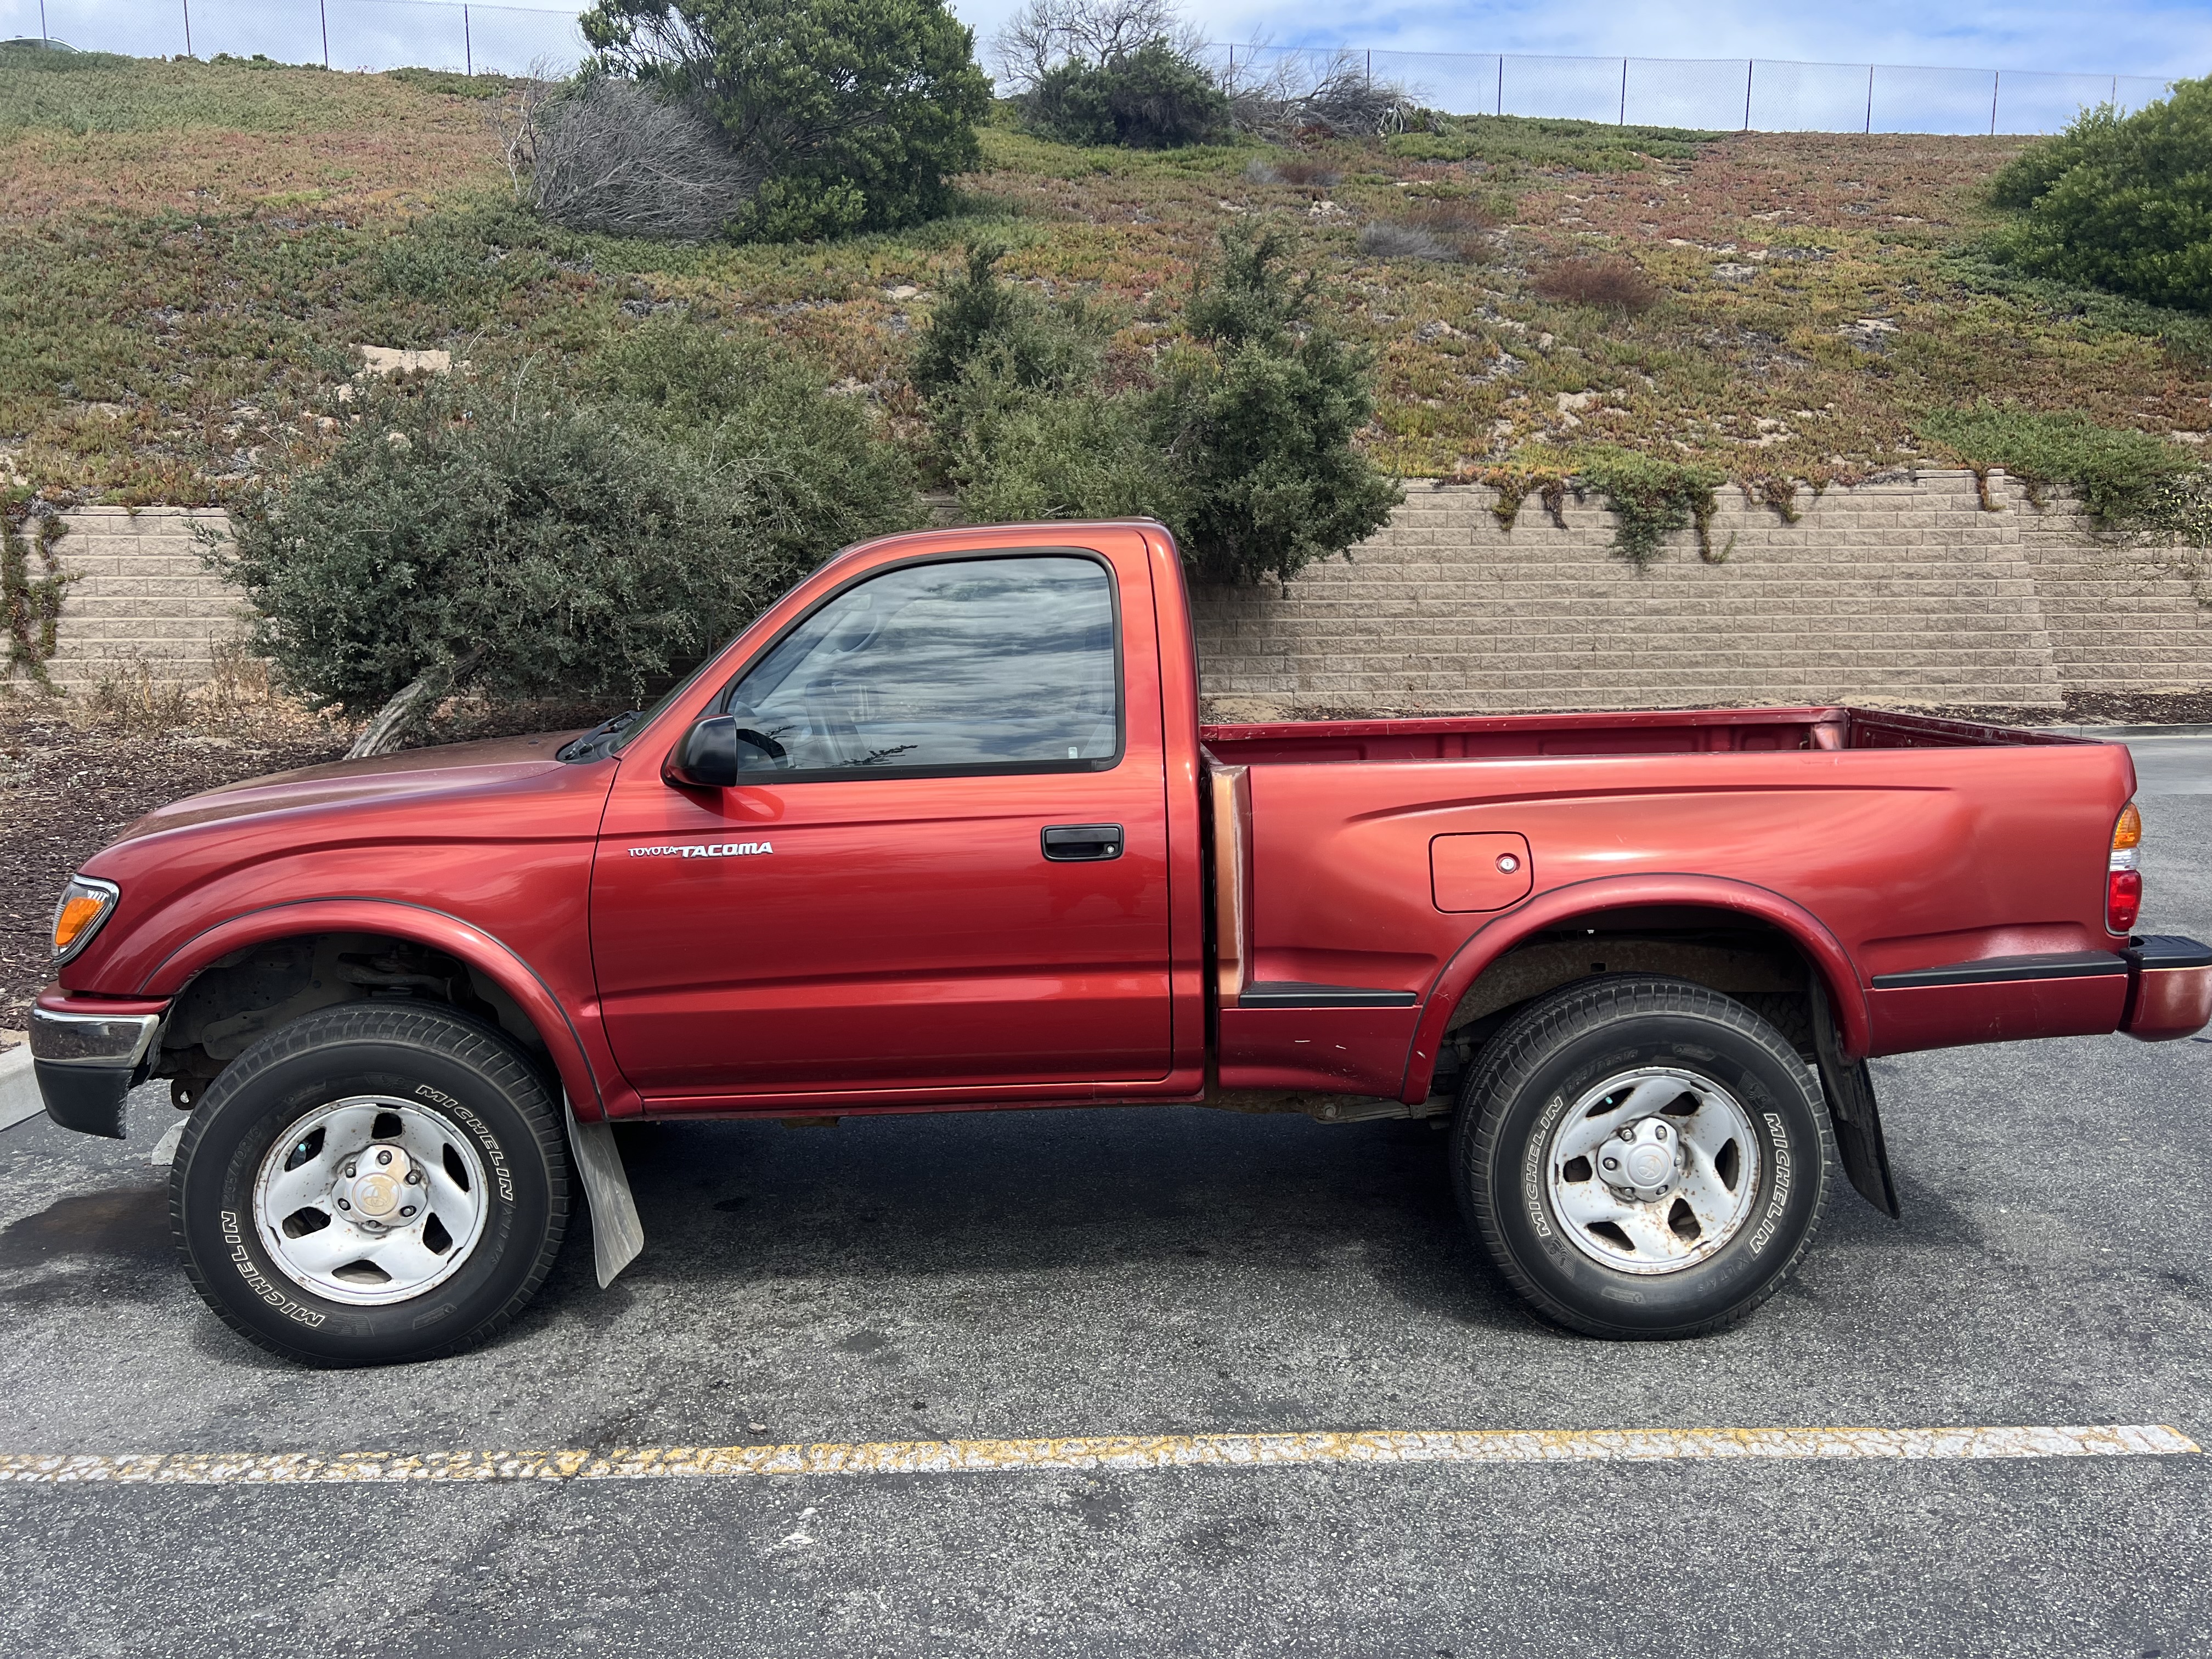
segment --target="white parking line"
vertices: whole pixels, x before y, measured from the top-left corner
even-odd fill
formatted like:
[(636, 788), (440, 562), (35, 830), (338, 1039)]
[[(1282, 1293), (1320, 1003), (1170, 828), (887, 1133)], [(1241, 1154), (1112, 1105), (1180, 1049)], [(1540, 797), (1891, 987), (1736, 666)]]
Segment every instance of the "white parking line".
[(313, 1454), (153, 1454), (128, 1455), (0, 1454), (0, 1484), (282, 1485), (349, 1483), (637, 1480), (900, 1474), (963, 1474), (1029, 1470), (1147, 1470), (1181, 1468), (1768, 1460), (1960, 1460), (2198, 1455), (2198, 1446), (2165, 1425), (1919, 1428), (1781, 1428), (1538, 1431), (1401, 1431), (876, 1443), (551, 1451)]

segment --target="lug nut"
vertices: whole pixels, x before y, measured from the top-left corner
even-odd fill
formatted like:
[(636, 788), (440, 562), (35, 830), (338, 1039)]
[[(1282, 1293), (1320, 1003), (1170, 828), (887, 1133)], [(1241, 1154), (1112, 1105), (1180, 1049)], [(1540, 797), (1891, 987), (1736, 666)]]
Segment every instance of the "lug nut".
[(1609, 1170), (1619, 1170), (1620, 1163), (1617, 1158), (1608, 1157), (1602, 1160), (1603, 1167)]
[(344, 1167), (343, 1172), (345, 1177), (350, 1179), (356, 1175), (356, 1165), (349, 1161)]
[(410, 1184), (422, 1184), (423, 1178), (419, 1169), (410, 1168), (405, 1177), (406, 1182)]
[(350, 1209), (349, 1200), (340, 1197), (336, 1200), (337, 1207), (342, 1210)]
[(404, 1217), (413, 1217), (416, 1212), (416, 1206), (404, 1206), (399, 1213)]
[(377, 1155), (377, 1161), (380, 1165), (389, 1165), (392, 1158), (392, 1154), (389, 1149), (380, 1149)]
[(1655, 1138), (1662, 1139), (1668, 1137), (1668, 1127), (1663, 1122), (1655, 1126), (1654, 1132)]

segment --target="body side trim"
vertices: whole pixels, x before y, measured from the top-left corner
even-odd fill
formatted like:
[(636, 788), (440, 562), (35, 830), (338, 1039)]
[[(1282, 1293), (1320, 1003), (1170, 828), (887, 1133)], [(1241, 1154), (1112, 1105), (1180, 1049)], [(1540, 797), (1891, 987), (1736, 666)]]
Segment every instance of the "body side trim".
[(2080, 951), (1991, 957), (1877, 975), (1870, 981), (1875, 990), (1887, 990), (2127, 974), (2130, 966), (2124, 957), (2107, 951)]

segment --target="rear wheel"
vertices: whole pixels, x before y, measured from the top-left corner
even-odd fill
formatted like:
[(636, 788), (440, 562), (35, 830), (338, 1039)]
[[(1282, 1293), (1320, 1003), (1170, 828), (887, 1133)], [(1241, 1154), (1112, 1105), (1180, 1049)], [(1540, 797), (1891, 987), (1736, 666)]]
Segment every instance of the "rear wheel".
[(558, 1108), (537, 1075), (505, 1038), (437, 1009), (379, 1003), (349, 1005), (316, 1012), (258, 1042), (212, 1082), (194, 1109), (171, 1168), (172, 1218), (194, 1286), (227, 1322), (257, 1344), (289, 1356), (329, 1364), (375, 1364), (437, 1357), (501, 1330), (537, 1291), (556, 1253), (568, 1214), (568, 1169)]
[(1516, 1290), (1546, 1318), (1593, 1336), (1666, 1338), (1698, 1334), (1738, 1319), (1772, 1294), (1809, 1244), (1824, 1203), (1832, 1132), (1810, 1071), (1780, 1033), (1737, 1001), (1689, 981), (1618, 975), (1582, 982), (1540, 999), (1486, 1044), (1462, 1097), (1452, 1157), (1455, 1188), (1472, 1231)]

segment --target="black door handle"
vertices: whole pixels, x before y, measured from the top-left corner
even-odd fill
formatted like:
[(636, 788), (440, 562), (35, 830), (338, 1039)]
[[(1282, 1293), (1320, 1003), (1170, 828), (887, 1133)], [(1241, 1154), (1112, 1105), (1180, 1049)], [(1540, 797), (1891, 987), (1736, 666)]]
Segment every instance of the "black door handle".
[(1048, 826), (1042, 831), (1042, 852), (1047, 860), (1059, 861), (1100, 861), (1116, 859), (1121, 855), (1124, 837), (1122, 827), (1115, 824)]

